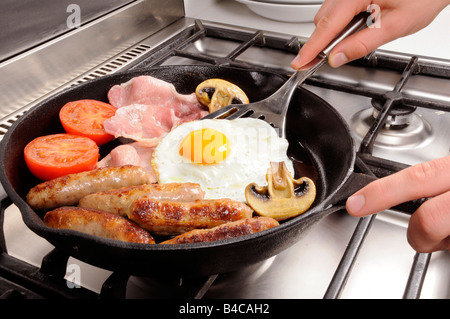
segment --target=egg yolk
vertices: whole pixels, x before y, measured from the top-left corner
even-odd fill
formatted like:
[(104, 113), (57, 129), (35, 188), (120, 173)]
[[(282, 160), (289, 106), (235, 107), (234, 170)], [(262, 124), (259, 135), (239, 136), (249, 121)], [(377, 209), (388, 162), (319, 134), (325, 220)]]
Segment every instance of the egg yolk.
[(194, 163), (206, 165), (218, 163), (224, 161), (229, 154), (230, 150), (230, 142), (225, 135), (217, 130), (209, 128), (196, 130), (189, 133), (182, 141), (179, 146), (179, 154)]

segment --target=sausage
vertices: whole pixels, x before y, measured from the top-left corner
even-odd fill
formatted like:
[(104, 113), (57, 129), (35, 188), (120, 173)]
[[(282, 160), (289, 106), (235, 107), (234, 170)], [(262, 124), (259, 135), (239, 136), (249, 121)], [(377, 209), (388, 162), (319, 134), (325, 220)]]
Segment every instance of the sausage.
[(247, 218), (251, 218), (253, 210), (244, 203), (228, 199), (198, 200), (194, 202), (161, 201), (149, 198), (141, 198), (135, 200), (128, 210), (127, 213), (128, 218), (153, 234), (162, 235), (176, 235), (198, 228), (210, 228), (228, 222)]
[(160, 200), (186, 201), (184, 202), (199, 200), (203, 199), (205, 194), (199, 184), (191, 183), (168, 183), (166, 184), (149, 184), (127, 187), (89, 194), (81, 199), (78, 204), (79, 207), (98, 209), (119, 215), (125, 217), (127, 209), (136, 198), (149, 197)]
[(44, 223), (48, 226), (53, 228), (74, 230), (95, 236), (129, 242), (149, 244), (155, 244), (155, 241), (149, 233), (137, 225), (123, 217), (109, 213), (96, 210), (73, 207), (60, 207), (47, 213), (44, 217)]
[(133, 185), (145, 184), (149, 183), (149, 175), (143, 168), (135, 166), (128, 165), (119, 167), (107, 167), (79, 173), (71, 174), (41, 183), (31, 189), (26, 197), (28, 203), (34, 210), (48, 210), (63, 206), (67, 206), (76, 205), (81, 198), (91, 193), (96, 192)]
[(280, 225), (275, 219), (268, 217), (255, 217), (250, 219), (245, 219), (220, 225), (210, 229), (196, 229), (177, 236), (168, 240), (161, 242), (161, 244), (181, 244), (192, 243), (207, 242), (219, 240), (223, 240), (237, 237), (251, 234), (274, 227)]

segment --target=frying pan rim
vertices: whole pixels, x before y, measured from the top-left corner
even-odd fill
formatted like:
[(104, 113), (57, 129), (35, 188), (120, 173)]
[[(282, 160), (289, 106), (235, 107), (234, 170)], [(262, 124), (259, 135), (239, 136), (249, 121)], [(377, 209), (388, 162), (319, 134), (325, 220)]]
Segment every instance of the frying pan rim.
[[(303, 91), (314, 96), (336, 116), (349, 134), (349, 140), (352, 151), (351, 160), (348, 166), (348, 170), (339, 185), (318, 204), (303, 214), (281, 223), (276, 227), (252, 234), (223, 240), (203, 243), (173, 244), (169, 245), (133, 243), (99, 237), (72, 230), (66, 230), (54, 229), (34, 221), (32, 214), (38, 215), (12, 187), (6, 175), (4, 164), (6, 145), (15, 129), (22, 121), (26, 120), (26, 116), (23, 116), (14, 122), (12, 126), (8, 130), (0, 143), (0, 178), (3, 186), (8, 196), (12, 199), (12, 203), (18, 206), (24, 221), (29, 228), (40, 236), (47, 238), (43, 234), (81, 238), (86, 241), (107, 246), (132, 250), (147, 251), (156, 251), (200, 250), (239, 244), (249, 241), (255, 240), (261, 237), (278, 232), (282, 229), (296, 226), (311, 215), (319, 213), (331, 205), (332, 200), (347, 181), (353, 172), (354, 163), (356, 159), (356, 154), (354, 140), (351, 138), (349, 126), (335, 108), (319, 96), (303, 87), (299, 87), (296, 91)], [(157, 70), (173, 68), (175, 66), (160, 66), (136, 70), (131, 70), (118, 72), (95, 79), (84, 82), (77, 85), (66, 88), (40, 101), (29, 110), (28, 113), (35, 111), (57, 96), (66, 92), (88, 86), (99, 80), (106, 81), (112, 78), (119, 78), (123, 76), (127, 77), (135, 75), (142, 75)], [(274, 72), (254, 68), (246, 69), (228, 66), (214, 66), (219, 70), (238, 70), (240, 73), (244, 71), (249, 73), (253, 72), (265, 74), (277, 77), (286, 82), (286, 77)], [(210, 68), (213, 66), (207, 65), (180, 65), (175, 67), (181, 68), (190, 67), (201, 67)]]

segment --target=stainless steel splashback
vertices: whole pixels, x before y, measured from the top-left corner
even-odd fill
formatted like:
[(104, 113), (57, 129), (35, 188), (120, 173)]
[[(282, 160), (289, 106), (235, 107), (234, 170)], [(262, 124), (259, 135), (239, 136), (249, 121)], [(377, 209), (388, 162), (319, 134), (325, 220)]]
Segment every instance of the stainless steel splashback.
[[(87, 23), (82, 20), (81, 26), (64, 32), (64, 27), (60, 30), (56, 26), (53, 32), (63, 33), (54, 39), (52, 32), (47, 34), (50, 39), (28, 50), (0, 63), (0, 120), (28, 105), (37, 99), (59, 88), (66, 83), (92, 69), (100, 63), (129, 49), (145, 38), (158, 31), (184, 16), (184, 0), (168, 0), (164, 1), (152, 0), (129, 1), (111, 0), (91, 1), (84, 0), (75, 2), (80, 6), (81, 12), (86, 12), (86, 16), (81, 15), (81, 19), (90, 19)], [(8, 5), (8, 10), (20, 7), (28, 12), (17, 14), (23, 16), (27, 15), (32, 22), (26, 24), (26, 30), (19, 30), (26, 33), (28, 38), (34, 34), (32, 25), (49, 26), (47, 21), (38, 21), (41, 19), (48, 20), (39, 13), (43, 6), (57, 1), (22, 1), (20, 5), (15, 1), (8, 0), (0, 7), (1, 21), (7, 25), (3, 27), (0, 37), (13, 35), (3, 35), (12, 32), (20, 32), (17, 28), (10, 26), (15, 24), (12, 18), (2, 19), (9, 14), (1, 8)], [(58, 6), (45, 13), (45, 17), (52, 15), (57, 25), (65, 24), (71, 13), (66, 11), (68, 4), (64, 1), (58, 1)], [(65, 6), (61, 16), (53, 11), (61, 6)], [(24, 4), (36, 3), (28, 7)], [(30, 10), (36, 9), (33, 14)]]
[(4, 0), (0, 2), (0, 29), (3, 31), (0, 34), (0, 42), (2, 45), (0, 48), (0, 61), (6, 59), (11, 56), (35, 46), (72, 29), (78, 26), (82, 23), (84, 24), (96, 18), (133, 1), (131, 0), (98, 0), (94, 1), (84, 0), (78, 0), (75, 2), (71, 0), (42, 0), (38, 1), (28, 0)]

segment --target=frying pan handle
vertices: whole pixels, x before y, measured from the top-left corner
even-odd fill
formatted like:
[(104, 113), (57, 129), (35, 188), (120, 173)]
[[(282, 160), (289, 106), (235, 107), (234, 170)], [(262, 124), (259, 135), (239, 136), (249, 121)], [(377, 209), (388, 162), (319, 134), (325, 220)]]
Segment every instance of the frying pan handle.
[(345, 205), (346, 200), (352, 195), (359, 190), (373, 181), (377, 179), (376, 177), (369, 175), (360, 173), (352, 172), (346, 181), (335, 194), (329, 202), (333, 205)]
[[(347, 180), (331, 199), (329, 203), (334, 206), (344, 206), (347, 199), (353, 194), (362, 188), (378, 178), (374, 176), (369, 175), (360, 173), (352, 172)], [(427, 200), (427, 198), (423, 198), (403, 203), (391, 208), (394, 210), (411, 215)]]

